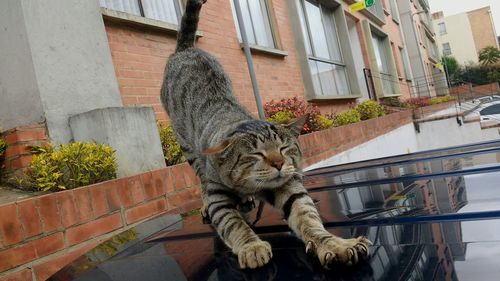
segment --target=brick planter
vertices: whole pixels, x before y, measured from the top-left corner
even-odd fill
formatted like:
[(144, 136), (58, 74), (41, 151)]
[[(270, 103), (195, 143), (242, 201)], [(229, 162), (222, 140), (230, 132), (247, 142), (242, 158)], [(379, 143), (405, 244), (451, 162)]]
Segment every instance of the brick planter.
[(201, 207), (199, 182), (195, 174), (187, 163), (154, 171), (70, 190), (32, 198), (0, 206), (0, 276), (0, 280), (32, 280), (30, 279), (14, 279), (18, 276), (31, 275), (25, 272), (28, 267), (37, 280), (44, 280), (73, 259), (92, 248), (103, 240), (103, 236), (109, 233), (120, 232), (156, 215), (169, 211), (180, 213), (188, 210), (181, 209), (187, 204), (191, 207)]
[[(0, 280), (45, 280), (61, 268), (109, 237), (165, 212), (182, 213), (201, 206), (199, 181), (194, 172), (186, 162), (175, 166), (66, 191), (45, 195), (7, 204), (0, 205), (0, 273)], [(412, 112), (408, 110), (353, 124), (300, 136), (299, 141), (303, 151), (303, 164), (306, 166), (328, 158), (412, 122)], [(432, 113), (443, 109), (450, 105), (443, 104), (427, 108), (425, 113)], [(12, 137), (10, 143), (18, 145), (23, 141), (18, 134), (16, 138)]]
[(27, 167), (31, 161), (32, 157), (28, 146), (42, 146), (48, 144), (48, 137), (45, 123), (38, 123), (35, 124), (17, 127), (7, 131), (2, 134), (5, 138), (7, 143), (7, 148), (4, 156), (5, 174), (10, 175), (15, 173), (21, 169)]

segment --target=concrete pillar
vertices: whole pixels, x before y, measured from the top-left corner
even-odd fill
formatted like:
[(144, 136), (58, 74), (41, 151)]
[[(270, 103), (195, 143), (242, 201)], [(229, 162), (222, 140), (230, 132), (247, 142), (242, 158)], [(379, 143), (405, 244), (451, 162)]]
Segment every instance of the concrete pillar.
[(122, 106), (122, 103), (115, 75), (98, 0), (1, 0), (0, 6), (0, 125), (5, 129), (45, 120), (51, 140), (56, 143), (69, 142), (72, 138), (68, 120), (70, 116), (98, 108)]
[(118, 176), (120, 177), (133, 175), (141, 172), (153, 170), (165, 167), (165, 158), (164, 160), (159, 134), (156, 125), (154, 112), (151, 107), (118, 107), (112, 108), (97, 109), (71, 117), (69, 122), (73, 133), (74, 139), (78, 141), (94, 141), (107, 144), (116, 149), (116, 156), (118, 164)]

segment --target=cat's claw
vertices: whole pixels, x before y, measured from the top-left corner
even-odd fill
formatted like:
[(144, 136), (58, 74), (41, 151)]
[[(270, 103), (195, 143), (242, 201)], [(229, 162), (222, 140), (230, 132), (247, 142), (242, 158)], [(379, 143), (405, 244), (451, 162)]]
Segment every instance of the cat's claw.
[(272, 252), (270, 244), (267, 242), (259, 240), (260, 241), (252, 242), (248, 243), (242, 247), (242, 248), (238, 253), (238, 258), (239, 264), (242, 269), (248, 268), (253, 269), (264, 266), (269, 262), (272, 257)]
[(344, 239), (333, 236), (329, 239), (323, 240), (323, 242), (316, 244), (310, 241), (307, 244), (306, 251), (312, 249), (312, 245), (317, 245), (315, 251), (321, 263), (325, 268), (329, 268), (330, 265), (334, 263), (339, 263), (349, 265), (357, 264), (362, 259), (369, 257), (369, 245), (371, 245), (370, 241), (364, 237), (361, 237), (349, 239)]
[(316, 252), (316, 248), (315, 244), (311, 241), (308, 241), (306, 245), (306, 249), (305, 250), (306, 254), (314, 254)]

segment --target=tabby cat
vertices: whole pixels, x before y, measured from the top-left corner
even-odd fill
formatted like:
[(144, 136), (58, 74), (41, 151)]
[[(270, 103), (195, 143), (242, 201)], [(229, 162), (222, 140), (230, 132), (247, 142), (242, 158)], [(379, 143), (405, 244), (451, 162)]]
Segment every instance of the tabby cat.
[(270, 244), (262, 240), (253, 232), (239, 208), (250, 198), (264, 199), (282, 211), (290, 227), (306, 243), (306, 251), (317, 255), (322, 265), (326, 267), (333, 262), (356, 263), (359, 258), (367, 256), (369, 241), (365, 238), (342, 239), (333, 235), (326, 231), (313, 202), (302, 183), (302, 176), (299, 166), (301, 154), (297, 139), (306, 119), (305, 117), (283, 125), (257, 120), (245, 109), (240, 105), (234, 96), (230, 80), (217, 60), (209, 54), (194, 47), (195, 38), (201, 7), (207, 0), (188, 0), (178, 36), (175, 53), (168, 59), (161, 94), (162, 102), (171, 119), (176, 136), (186, 158), (199, 177), (202, 185), (203, 213), (210, 218), (213, 226), (221, 238), (237, 256), (241, 268), (256, 268), (267, 264), (272, 256)]

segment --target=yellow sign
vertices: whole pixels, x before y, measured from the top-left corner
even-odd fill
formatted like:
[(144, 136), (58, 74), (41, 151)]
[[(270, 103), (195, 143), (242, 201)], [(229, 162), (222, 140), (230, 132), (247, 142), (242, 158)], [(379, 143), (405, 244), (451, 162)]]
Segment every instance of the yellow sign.
[(366, 9), (366, 5), (365, 1), (361, 1), (363, 2), (357, 2), (353, 4), (349, 5), (351, 12), (356, 12), (361, 10)]

